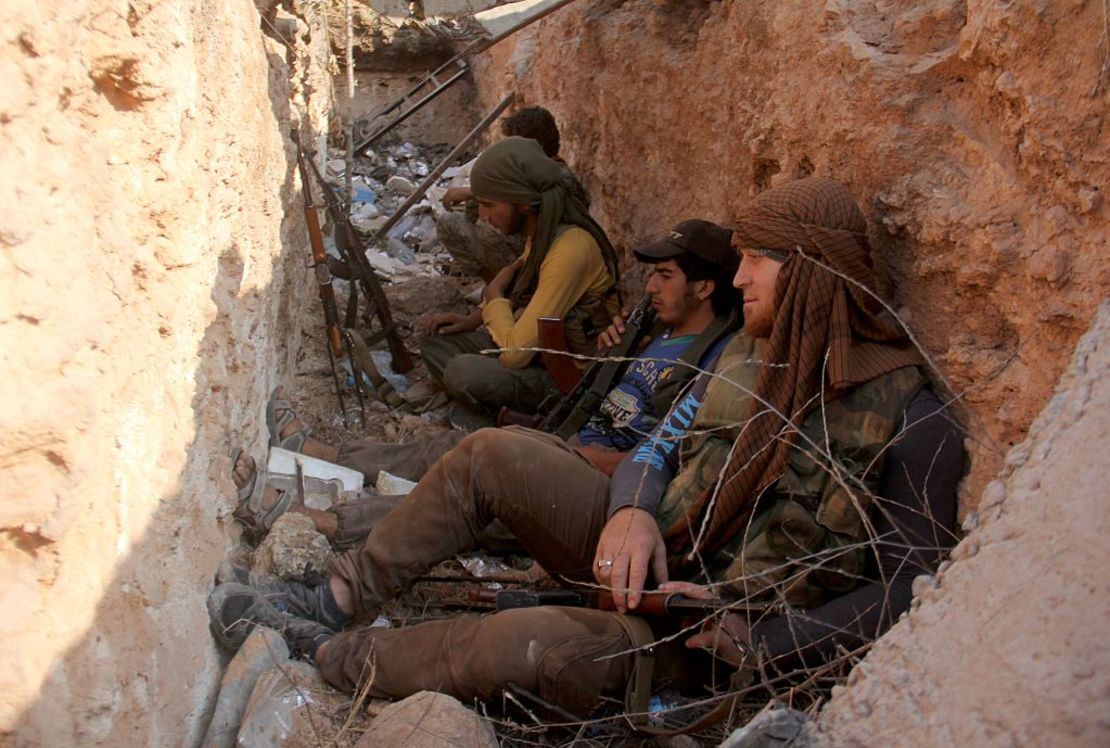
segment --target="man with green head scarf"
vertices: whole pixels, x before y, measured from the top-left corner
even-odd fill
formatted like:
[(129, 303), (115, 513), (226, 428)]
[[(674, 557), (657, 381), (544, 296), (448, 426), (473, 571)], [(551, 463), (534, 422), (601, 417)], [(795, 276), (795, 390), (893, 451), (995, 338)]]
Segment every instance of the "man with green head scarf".
[[(538, 339), (538, 321), (542, 316), (564, 319), (569, 351), (588, 355), (594, 351), (596, 337), (619, 311), (617, 256), (603, 229), (592, 219), (577, 190), (569, 189), (565, 169), (545, 155), (537, 141), (513, 136), (491, 146), (477, 159), (471, 174), (471, 191), (478, 203), (479, 219), (506, 235), (524, 235), (526, 248), (521, 258), (501, 271), (484, 289), (481, 319), (486, 328), (427, 338), (422, 345), (422, 355), (431, 376), (442, 384), (448, 395), (469, 409), (489, 415), (504, 407), (532, 413), (555, 387), (550, 375), (534, 358)], [(484, 349), (502, 349), (496, 357), (479, 354)]]

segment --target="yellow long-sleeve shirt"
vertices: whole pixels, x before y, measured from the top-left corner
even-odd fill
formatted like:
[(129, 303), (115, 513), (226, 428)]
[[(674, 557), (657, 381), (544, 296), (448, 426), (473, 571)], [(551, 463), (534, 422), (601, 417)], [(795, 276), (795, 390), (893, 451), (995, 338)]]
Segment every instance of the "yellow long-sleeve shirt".
[(515, 318), (510, 301), (504, 298), (492, 299), (482, 306), (482, 319), (490, 335), (499, 348), (506, 349), (499, 356), (500, 363), (508, 368), (521, 368), (528, 365), (534, 356), (532, 351), (512, 349), (533, 348), (538, 344), (538, 318), (543, 317), (563, 318), (587, 292), (601, 296), (614, 282), (605, 266), (600, 248), (590, 233), (580, 227), (571, 227), (562, 233), (551, 246), (540, 267), (535, 294), (522, 311)]

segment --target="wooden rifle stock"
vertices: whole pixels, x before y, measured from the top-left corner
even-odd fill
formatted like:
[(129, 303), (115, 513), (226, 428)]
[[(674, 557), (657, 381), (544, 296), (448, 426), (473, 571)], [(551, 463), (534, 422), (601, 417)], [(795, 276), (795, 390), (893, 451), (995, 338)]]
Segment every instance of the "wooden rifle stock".
[[(516, 608), (550, 606), (588, 607), (606, 611), (617, 611), (612, 594), (603, 590), (580, 591), (561, 589), (554, 590), (504, 589), (500, 590), (479, 587), (468, 590), (468, 599), (474, 603), (494, 604), (499, 611)], [(766, 609), (764, 604), (748, 603), (738, 605), (716, 600), (704, 600), (687, 597), (682, 594), (645, 591), (638, 606), (629, 612), (635, 615), (651, 617), (678, 617), (708, 615), (726, 608), (730, 610), (759, 611)]]
[[(625, 331), (618, 345), (605, 353), (606, 358), (597, 360), (581, 375), (577, 385), (564, 396), (545, 417), (540, 429), (567, 439), (575, 433), (596, 413), (604, 399), (615, 385), (628, 363), (624, 360), (631, 356), (654, 320), (650, 294), (646, 294), (633, 309), (625, 323)], [(573, 365), (572, 360), (567, 357), (559, 357)]]
[(545, 349), (541, 354), (544, 366), (551, 375), (561, 394), (566, 395), (570, 393), (582, 378), (582, 370), (578, 368), (575, 359), (568, 355), (560, 355), (568, 351), (564, 322), (562, 318), (540, 317), (538, 321), (538, 341), (541, 348)]
[[(290, 135), (297, 146), (297, 155), (298, 167), (302, 183), (302, 191), (304, 202), (304, 213), (309, 236), (313, 268), (317, 283), (318, 293), (323, 308), (327, 341), (326, 345), (337, 399), (345, 426), (349, 426), (345, 403), (335, 360), (343, 355), (345, 344), (340, 325), (330, 270), (325, 249), (317, 211), (312, 199), (311, 185), (305, 165), (305, 156), (299, 142), (298, 133), (294, 130)], [(363, 407), (361, 388), (356, 380), (355, 390), (361, 412)]]
[[(310, 154), (306, 154), (307, 162), (320, 186), (325, 205), (335, 227), (336, 247), (348, 265), (357, 273), (357, 286), (361, 287), (366, 300), (366, 308), (362, 315), (370, 329), (376, 317), (381, 327), (380, 333), (387, 342), (392, 358), (392, 369), (399, 373), (406, 373), (413, 368), (413, 361), (402, 340), (391, 314), (387, 298), (376, 274), (365, 255), (362, 242), (352, 224), (343, 203), (321, 173)], [(353, 326), (353, 320), (348, 320), (348, 326)], [(356, 285), (352, 282), (352, 293)]]
[(344, 345), (338, 319), (338, 313), (323, 238), (316, 206), (310, 205), (307, 182), (304, 187), (306, 194), (306, 203), (304, 212), (309, 235), (313, 261), (319, 292), (324, 309), (328, 339), (334, 356), (341, 357), (344, 352)]

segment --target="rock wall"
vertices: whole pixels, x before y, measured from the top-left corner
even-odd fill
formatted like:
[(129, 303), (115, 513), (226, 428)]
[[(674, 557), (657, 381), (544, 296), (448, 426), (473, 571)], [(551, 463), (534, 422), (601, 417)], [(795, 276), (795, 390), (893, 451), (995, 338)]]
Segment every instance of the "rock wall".
[(221, 665), (207, 629), (204, 598), (233, 531), (228, 513), (234, 505), (226, 449), (236, 443), (257, 449), (265, 441), (261, 415), (268, 390), (293, 366), (301, 335), (290, 314), (306, 305), (307, 275), (301, 265), (306, 239), (287, 124), (326, 107), (328, 81), (295, 62), (311, 48), (309, 24), (292, 24), (287, 42), (278, 42), (273, 4), (261, 3), (265, 21), (251, 0), (62, 0), (46, 3), (0, 0), (4, 24), (0, 46), (0, 153), (0, 289), (0, 378), (5, 384), (0, 423), (0, 632), (7, 653), (0, 668), (0, 745), (187, 745), (197, 743)]
[(1102, 306), (1090, 331), (1081, 340), (1055, 396), (1034, 423), (1028, 439), (1008, 454), (1006, 474), (989, 485), (979, 509), (978, 526), (954, 551), (952, 563), (934, 579), (919, 578), (916, 605), (851, 674), (847, 688), (838, 689), (820, 718), (822, 732), (834, 746), (1013, 745), (1095, 746), (1110, 745), (1110, 644), (1102, 634), (1110, 615), (1110, 545), (1106, 541), (1110, 523), (1105, 507), (1104, 455), (1110, 440), (1110, 301)]
[(563, 133), (565, 156), (583, 177), (603, 224), (624, 247), (695, 215), (724, 222), (752, 195), (785, 179), (812, 174), (836, 177), (853, 190), (871, 219), (873, 247), (890, 277), (895, 302), (959, 398), (969, 428), (974, 467), (964, 495), (969, 508), (1048, 399), (1070, 352), (1110, 288), (1104, 188), (1110, 181), (1105, 123), (1108, 79), (1104, 5), (1093, 0), (1037, 0), (1006, 4), (975, 0), (812, 1), (796, 3), (702, 2), (679, 0), (580, 0), (490, 50), (475, 64), (485, 109), (514, 89), (521, 104), (542, 104), (554, 111)]

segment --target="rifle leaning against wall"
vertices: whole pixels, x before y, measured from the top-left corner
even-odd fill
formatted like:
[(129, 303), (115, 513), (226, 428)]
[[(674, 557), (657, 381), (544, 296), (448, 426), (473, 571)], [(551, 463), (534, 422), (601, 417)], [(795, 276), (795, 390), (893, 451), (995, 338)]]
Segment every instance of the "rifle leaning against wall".
[[(300, 145), (298, 133), (294, 130), (290, 135), (297, 146), (298, 169), (301, 177), (305, 219), (308, 230), (312, 261), (308, 266), (314, 270), (319, 295), (323, 309), (327, 341), (326, 346), (340, 410), (346, 427), (350, 426), (335, 359), (346, 354), (349, 360), (354, 361), (349, 337), (345, 336), (340, 326), (339, 316), (332, 284), (333, 277), (328, 262), (317, 211), (318, 207), (313, 201), (311, 184), (305, 165), (305, 157)], [(359, 405), (360, 414), (364, 414), (364, 405), (360, 383), (356, 378), (355, 390)]]
[(393, 320), (385, 293), (376, 274), (365, 255), (359, 235), (350, 220), (349, 213), (331, 185), (324, 178), (310, 153), (306, 153), (308, 164), (321, 187), (328, 214), (333, 222), (335, 245), (343, 259), (340, 263), (329, 262), (332, 272), (338, 277), (351, 282), (351, 290), (344, 325), (348, 331), (353, 331), (358, 308), (357, 288), (361, 287), (366, 298), (366, 307), (361, 315), (369, 330), (373, 330), (373, 319), (377, 318), (381, 329), (364, 340), (368, 347), (384, 339), (388, 344), (392, 359), (392, 369), (398, 373), (406, 373), (413, 368), (413, 361), (403, 342), (398, 324)]

